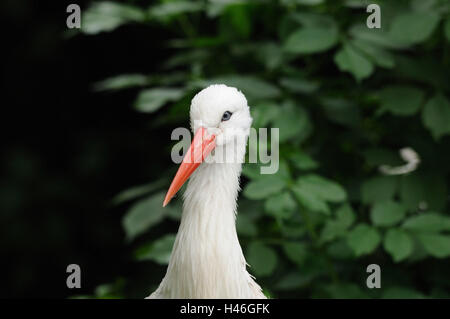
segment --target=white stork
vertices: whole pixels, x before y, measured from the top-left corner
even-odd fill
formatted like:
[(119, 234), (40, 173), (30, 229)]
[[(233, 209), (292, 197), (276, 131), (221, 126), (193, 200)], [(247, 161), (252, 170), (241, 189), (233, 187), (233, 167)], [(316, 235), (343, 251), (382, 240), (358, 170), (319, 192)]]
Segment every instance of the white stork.
[[(183, 213), (166, 274), (156, 291), (146, 298), (266, 298), (262, 292), (260, 287), (246, 269), (246, 262), (238, 238), (235, 226), (236, 202), (239, 189), (239, 179), (246, 149), (246, 145), (252, 120), (245, 96), (235, 88), (224, 85), (211, 85), (200, 92), (192, 99), (190, 110), (191, 127), (195, 135), (191, 145), (172, 182), (165, 198), (163, 206), (167, 205), (171, 199), (190, 176), (184, 196)], [(219, 158), (219, 154), (225, 154), (236, 160), (225, 162)]]

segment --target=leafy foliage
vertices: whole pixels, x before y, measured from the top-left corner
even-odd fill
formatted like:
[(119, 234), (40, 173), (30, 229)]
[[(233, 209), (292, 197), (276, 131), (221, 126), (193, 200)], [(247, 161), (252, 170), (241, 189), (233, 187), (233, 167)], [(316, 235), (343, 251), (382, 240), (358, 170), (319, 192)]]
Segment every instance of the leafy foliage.
[[(256, 164), (246, 164), (243, 170), (243, 191), (239, 199), (237, 226), (251, 272), (273, 297), (396, 298), (442, 296), (436, 292), (450, 290), (450, 278), (447, 271), (450, 254), (450, 215), (448, 197), (450, 150), (450, 89), (448, 78), (450, 67), (450, 6), (447, 1), (433, 0), (376, 1), (382, 8), (382, 29), (368, 29), (363, 23), (367, 16), (364, 1), (287, 0), (279, 1), (173, 1), (159, 1), (149, 7), (135, 0), (127, 4), (96, 2), (86, 12), (81, 32), (88, 36), (112, 31), (126, 24), (137, 24), (150, 30), (157, 27), (167, 31), (167, 48), (170, 52), (159, 72), (147, 75), (123, 74), (97, 83), (96, 88), (110, 92), (127, 89), (137, 91), (134, 105), (139, 111), (150, 113), (155, 124), (169, 128), (188, 125), (188, 103), (195, 91), (211, 83), (224, 83), (238, 87), (247, 96), (256, 127), (280, 127), (280, 171), (274, 175), (260, 175)], [(149, 231), (157, 227), (165, 227), (168, 219), (179, 219), (179, 198), (173, 208), (161, 208), (164, 184), (155, 188), (145, 186), (122, 193), (115, 202), (122, 203), (135, 197), (143, 197), (130, 206), (122, 221), (128, 238), (136, 247), (136, 259), (166, 264), (171, 250), (174, 226), (161, 237), (151, 236)], [(381, 165), (403, 165), (397, 151), (406, 145), (416, 150), (421, 159), (418, 171), (401, 176), (385, 176), (377, 169)], [(382, 270), (382, 289), (372, 291), (365, 286), (366, 268), (369, 263), (378, 263)], [(438, 272), (437, 279), (422, 271), (422, 267)], [(159, 284), (162, 272), (151, 277), (153, 285)], [(140, 242), (139, 237), (150, 235), (150, 242)]]

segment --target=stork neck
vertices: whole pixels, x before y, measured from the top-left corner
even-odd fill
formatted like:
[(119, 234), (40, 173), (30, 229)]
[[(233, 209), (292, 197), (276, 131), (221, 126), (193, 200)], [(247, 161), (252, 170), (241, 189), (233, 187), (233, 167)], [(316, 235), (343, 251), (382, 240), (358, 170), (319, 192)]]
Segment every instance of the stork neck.
[(203, 163), (191, 177), (187, 188), (184, 194), (184, 202), (182, 218), (166, 276), (160, 288), (162, 294), (176, 298), (236, 298), (248, 294), (248, 282), (251, 280), (245, 268), (246, 263), (237, 236), (235, 224), (236, 199), (239, 188), (239, 177), (241, 169), (241, 164), (213, 164)]
[(241, 164), (213, 164), (203, 163), (191, 177), (184, 195), (183, 212), (179, 232), (185, 236), (184, 245), (199, 245), (199, 243), (208, 243), (209, 248), (223, 250), (222, 245), (230, 245), (240, 251), (240, 248), (236, 232), (235, 220), (236, 212), (236, 203), (239, 187), (239, 177), (241, 170)]
[(229, 163), (203, 163), (191, 177), (184, 195), (183, 215), (183, 219), (193, 217), (193, 215), (201, 215), (201, 218), (217, 220), (225, 216), (230, 217), (234, 221), (236, 210), (236, 203), (239, 187), (239, 178), (241, 171), (241, 164)]

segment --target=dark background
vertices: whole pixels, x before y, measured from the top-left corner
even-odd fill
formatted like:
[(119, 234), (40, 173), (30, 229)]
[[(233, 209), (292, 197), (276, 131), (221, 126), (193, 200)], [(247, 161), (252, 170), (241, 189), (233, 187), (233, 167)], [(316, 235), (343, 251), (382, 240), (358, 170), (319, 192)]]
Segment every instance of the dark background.
[[(131, 263), (120, 222), (124, 209), (109, 205), (113, 195), (130, 186), (146, 182), (157, 176), (158, 170), (154, 162), (154, 156), (163, 146), (157, 135), (165, 136), (166, 132), (149, 133), (148, 116), (137, 113), (129, 107), (130, 92), (111, 96), (94, 93), (91, 88), (92, 83), (121, 70), (144, 72), (151, 72), (164, 56), (164, 50), (156, 50), (164, 39), (164, 33), (154, 30), (150, 41), (142, 41), (149, 33), (138, 27), (128, 31), (126, 26), (113, 35), (98, 37), (76, 37), (68, 41), (62, 36), (67, 30), (65, 9), (69, 2), (57, 1), (12, 1), (2, 1), (2, 21), (5, 25), (3, 38), (2, 91), (3, 97), (0, 198), (0, 237), (1, 265), (3, 270), (1, 297), (43, 297), (62, 298), (75, 294), (66, 287), (66, 265), (73, 263), (79, 264), (82, 270), (82, 289), (76, 293), (92, 292), (93, 288), (120, 275), (127, 277), (140, 272), (139, 265)], [(126, 35), (126, 44), (117, 42)], [(148, 60), (144, 66), (136, 61)], [(85, 2), (78, 2), (82, 8)]]

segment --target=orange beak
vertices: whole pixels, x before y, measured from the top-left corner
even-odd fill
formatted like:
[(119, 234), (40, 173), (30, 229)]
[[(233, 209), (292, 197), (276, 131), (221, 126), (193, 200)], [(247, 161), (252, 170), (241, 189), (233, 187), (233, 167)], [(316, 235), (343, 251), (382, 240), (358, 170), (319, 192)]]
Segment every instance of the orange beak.
[(170, 186), (163, 203), (163, 208), (167, 205), (173, 197), (190, 176), (198, 167), (203, 161), (211, 152), (216, 146), (215, 141), (215, 136), (206, 137), (207, 129), (203, 127), (200, 127), (195, 134), (194, 138)]

